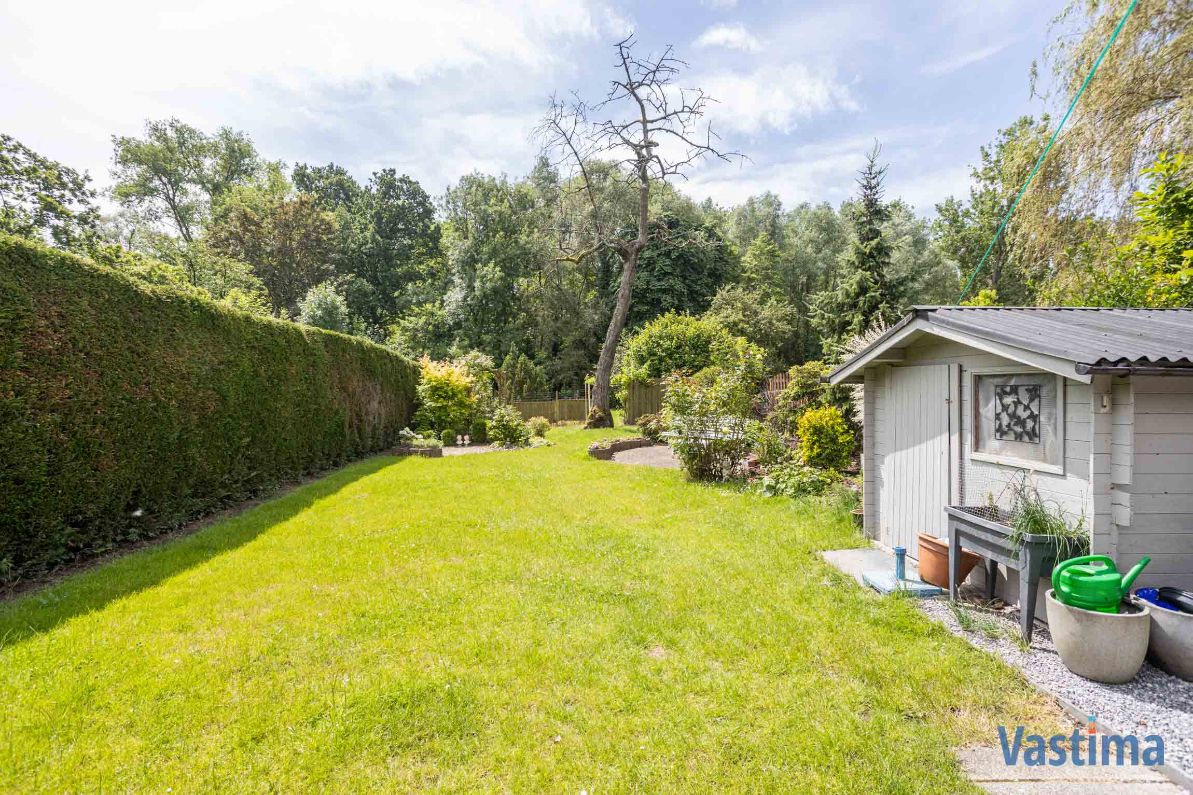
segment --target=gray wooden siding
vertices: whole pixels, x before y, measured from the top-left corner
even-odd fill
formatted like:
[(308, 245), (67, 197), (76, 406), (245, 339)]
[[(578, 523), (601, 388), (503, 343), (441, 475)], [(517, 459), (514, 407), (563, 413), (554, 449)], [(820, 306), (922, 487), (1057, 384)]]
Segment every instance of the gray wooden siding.
[(1130, 444), (1134, 452), (1129, 472), (1129, 485), (1125, 486), (1125, 507), (1116, 514), (1116, 559), (1121, 567), (1132, 565), (1145, 554), (1153, 558), (1139, 583), (1149, 585), (1172, 585), (1193, 589), (1193, 378), (1133, 377), (1129, 390), (1115, 393), (1116, 407), (1119, 399), (1130, 402), (1132, 422), (1129, 426), (1115, 425), (1115, 444)]
[[(1042, 496), (1054, 501), (1074, 517), (1083, 516), (1090, 531), (1093, 552), (1113, 555), (1122, 567), (1129, 567), (1145, 554), (1153, 558), (1139, 584), (1151, 585), (1170, 584), (1193, 589), (1193, 378), (1136, 377), (1132, 379), (1097, 376), (1091, 384), (1065, 380), (1064, 473), (1035, 472), (1032, 477)], [(894, 422), (889, 398), (892, 367), (928, 364), (957, 364), (961, 369), (961, 465), (968, 504), (981, 504), (989, 492), (1007, 502), (1004, 485), (1023, 471), (1014, 466), (970, 460), (969, 454), (972, 442), (971, 377), (973, 370), (999, 367), (1032, 368), (941, 338), (925, 337), (907, 347), (903, 364), (869, 368), (866, 374), (866, 409), (870, 427), (865, 430), (866, 457), (865, 504), (867, 530), (889, 545), (892, 541), (878, 534), (885, 521), (880, 514), (890, 498), (884, 494), (883, 468), (892, 448)], [(1110, 397), (1110, 411), (1101, 411), (1103, 393)]]
[[(982, 352), (957, 342), (935, 338), (926, 338), (907, 348), (905, 364), (958, 364), (961, 368), (961, 438), (963, 446), (961, 465), (966, 488), (965, 500), (966, 504), (984, 504), (987, 492), (1009, 507), (1009, 494), (1005, 485), (1024, 471), (1013, 466), (973, 460), (969, 458), (972, 442), (971, 374), (974, 370), (998, 367), (1020, 368), (1029, 371), (1034, 369), (996, 355)], [(1088, 515), (1090, 448), (1090, 394), (1088, 385), (1065, 380), (1065, 421), (1064, 474), (1037, 472), (1032, 475), (1041, 496), (1055, 501), (1074, 517)]]

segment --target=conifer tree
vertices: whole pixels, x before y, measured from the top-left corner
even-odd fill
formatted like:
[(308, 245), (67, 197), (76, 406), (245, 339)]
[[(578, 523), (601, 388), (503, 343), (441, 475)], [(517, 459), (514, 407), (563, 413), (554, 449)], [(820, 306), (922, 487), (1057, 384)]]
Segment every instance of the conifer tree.
[(878, 164), (880, 149), (877, 143), (869, 153), (858, 180), (859, 194), (851, 213), (855, 234), (849, 251), (842, 262), (835, 285), (812, 296), (811, 309), (813, 323), (821, 335), (823, 348), (831, 355), (846, 340), (869, 329), (877, 323), (890, 323), (896, 318), (899, 310), (897, 291), (889, 276), (892, 255), (890, 245), (883, 231), (883, 225), (889, 219), (890, 209), (883, 199), (886, 166)]

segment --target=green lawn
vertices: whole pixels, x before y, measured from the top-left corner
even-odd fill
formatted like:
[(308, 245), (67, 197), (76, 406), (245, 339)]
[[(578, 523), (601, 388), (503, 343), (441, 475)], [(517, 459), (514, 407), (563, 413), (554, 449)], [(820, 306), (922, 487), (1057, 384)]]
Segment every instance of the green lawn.
[(132, 555), (0, 607), (0, 791), (180, 791), (417, 790), (548, 792), (787, 790), (825, 792), (955, 792), (968, 790), (949, 749), (968, 740), (994, 742), (997, 723), (1049, 725), (1053, 713), (1012, 671), (928, 622), (908, 602), (865, 593), (822, 563), (816, 550), (860, 544), (846, 516), (838, 510), (683, 482), (681, 473), (597, 462), (584, 455), (585, 444), (610, 432), (552, 430), (552, 448), (435, 460), (374, 457), (184, 539)]

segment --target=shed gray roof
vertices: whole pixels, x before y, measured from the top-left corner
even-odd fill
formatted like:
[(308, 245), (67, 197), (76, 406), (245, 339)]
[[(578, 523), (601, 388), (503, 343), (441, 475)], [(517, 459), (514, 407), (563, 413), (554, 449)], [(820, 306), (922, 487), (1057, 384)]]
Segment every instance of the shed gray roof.
[(1072, 361), (1077, 373), (1193, 370), (1193, 309), (1135, 309), (1024, 307), (958, 307), (918, 306), (865, 350), (837, 369), (845, 369), (851, 362), (891, 340), (901, 329), (917, 320), (924, 320), (928, 327), (936, 326), (996, 343)]

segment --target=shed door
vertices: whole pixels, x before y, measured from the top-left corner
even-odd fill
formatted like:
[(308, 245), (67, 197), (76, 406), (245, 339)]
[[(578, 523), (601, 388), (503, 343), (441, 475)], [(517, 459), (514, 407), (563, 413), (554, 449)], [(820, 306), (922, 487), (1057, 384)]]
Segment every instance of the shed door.
[(890, 546), (904, 546), (912, 557), (918, 557), (917, 535), (922, 532), (938, 537), (948, 535), (944, 509), (950, 499), (950, 366), (946, 364), (897, 367), (891, 369), (887, 405), (890, 422), (889, 452), (884, 461), (883, 484), (884, 504), (883, 541)]

